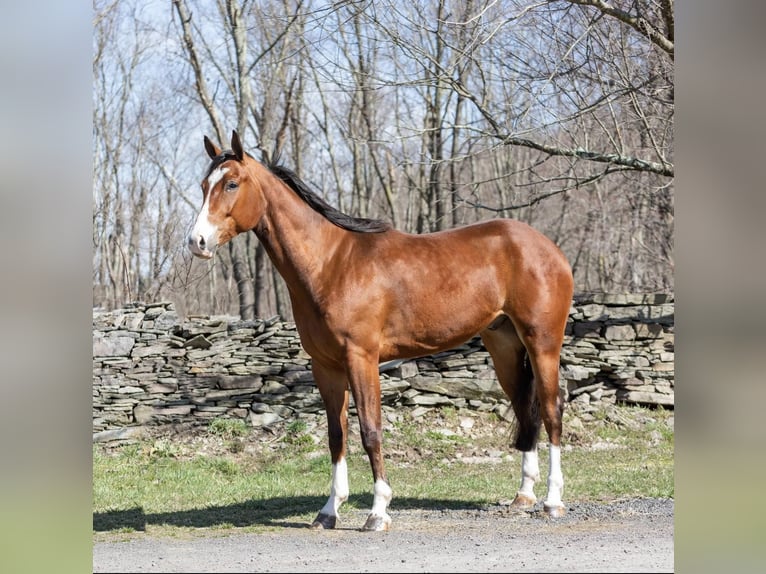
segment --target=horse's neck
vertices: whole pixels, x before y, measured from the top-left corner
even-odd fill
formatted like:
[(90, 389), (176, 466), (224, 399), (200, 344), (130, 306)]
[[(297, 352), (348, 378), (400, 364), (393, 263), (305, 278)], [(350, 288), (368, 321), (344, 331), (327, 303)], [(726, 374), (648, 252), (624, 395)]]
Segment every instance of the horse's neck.
[(291, 290), (301, 289), (309, 294), (314, 293), (324, 261), (332, 255), (344, 232), (315, 211), (294, 193), (280, 182), (275, 181), (273, 185), (263, 188), (267, 203), (267, 207), (261, 223), (255, 230), (257, 236), (266, 249), (268, 255)]

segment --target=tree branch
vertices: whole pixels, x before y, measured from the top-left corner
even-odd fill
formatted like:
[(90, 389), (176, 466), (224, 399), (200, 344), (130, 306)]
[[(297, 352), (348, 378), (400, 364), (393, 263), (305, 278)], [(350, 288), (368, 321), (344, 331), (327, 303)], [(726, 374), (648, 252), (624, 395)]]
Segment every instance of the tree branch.
[(529, 139), (508, 135), (503, 128), (487, 110), (478, 102), (476, 97), (458, 81), (452, 78), (445, 78), (457, 93), (470, 100), (493, 128), (494, 132), (492, 136), (501, 141), (503, 145), (511, 145), (531, 148), (545, 153), (551, 156), (557, 156), (570, 157), (625, 167), (639, 171), (651, 172), (668, 177), (674, 177), (674, 165), (666, 162), (659, 163), (628, 156), (590, 151), (580, 148), (568, 148), (549, 145), (533, 141)]
[(575, 189), (602, 178), (609, 174), (627, 170), (630, 168), (622, 167), (607, 167), (602, 171), (593, 175), (583, 179), (575, 177), (565, 179), (575, 179), (574, 185), (569, 185), (556, 189), (550, 190), (522, 203), (512, 204), (507, 206), (497, 207), (492, 207), (463, 198), (461, 200), (472, 207), (499, 213), (530, 207), (544, 200), (556, 195)]
[[(647, 37), (653, 43), (669, 54), (671, 57), (674, 56), (674, 43), (672, 40), (672, 27), (668, 27), (670, 39), (663, 34), (643, 16), (639, 14), (635, 16), (623, 10), (616, 8), (604, 0), (565, 0), (572, 4), (594, 7), (604, 14), (615, 18), (626, 24)], [(672, 2), (663, 2), (663, 16), (668, 26), (672, 25), (673, 21), (672, 10)]]
[(542, 144), (525, 138), (520, 138), (509, 135), (501, 139), (504, 145), (514, 145), (532, 148), (552, 156), (574, 157), (591, 161), (621, 166), (635, 170), (655, 173), (667, 177), (674, 177), (674, 164), (652, 162), (629, 156), (625, 156), (618, 154), (600, 153), (577, 148), (573, 149)]
[(197, 52), (193, 39), (190, 26), (191, 16), (185, 3), (181, 0), (173, 0), (183, 31), (183, 37), (186, 48), (189, 55), (189, 60), (194, 72), (197, 91), (204, 108), (209, 116), (218, 138), (220, 142), (225, 141), (225, 134), (216, 113), (214, 104), (210, 95), (206, 84)]

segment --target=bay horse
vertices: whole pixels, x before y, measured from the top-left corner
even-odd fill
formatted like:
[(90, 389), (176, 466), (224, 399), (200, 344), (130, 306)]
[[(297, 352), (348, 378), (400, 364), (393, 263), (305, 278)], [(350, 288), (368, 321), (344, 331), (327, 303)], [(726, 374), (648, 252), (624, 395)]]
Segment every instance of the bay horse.
[(330, 206), (285, 166), (265, 166), (245, 152), (235, 130), (228, 150), (222, 150), (205, 136), (204, 145), (211, 162), (202, 181), (203, 203), (187, 242), (193, 255), (210, 260), (217, 248), (243, 232), (253, 231), (286, 283), (301, 344), (311, 358), (311, 368), (326, 411), (332, 467), (331, 494), (310, 527), (317, 529), (334, 529), (340, 507), (349, 495), (346, 455), (349, 389), (357, 408), (362, 443), (370, 462), (373, 478), (373, 504), (362, 531), (388, 531), (392, 521), (387, 511), (392, 495), (381, 452), (382, 433), (379, 364), (386, 361), (420, 357), (451, 349), (479, 335), (491, 356), (498, 380), (510, 400), (517, 420), (514, 447), (522, 452), (521, 484), (511, 505), (528, 509), (537, 503), (533, 485), (540, 480), (537, 444), (542, 420), (549, 439), (549, 469), (544, 510), (551, 518), (565, 514), (560, 453), (563, 404), (559, 391), (560, 354), (573, 293), (573, 275), (566, 257), (550, 239), (522, 222), (500, 218), (433, 233), (409, 234), (394, 229), (384, 221), (349, 216)]

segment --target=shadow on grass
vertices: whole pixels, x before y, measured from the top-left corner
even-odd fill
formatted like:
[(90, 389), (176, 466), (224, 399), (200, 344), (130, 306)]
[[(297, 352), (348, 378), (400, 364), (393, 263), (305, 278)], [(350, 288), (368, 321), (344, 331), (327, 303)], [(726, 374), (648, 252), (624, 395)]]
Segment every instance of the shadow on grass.
[[(277, 526), (283, 528), (307, 528), (310, 523), (289, 521), (285, 519), (306, 513), (316, 513), (326, 502), (327, 496), (301, 496), (297, 497), (280, 497), (215, 507), (172, 512), (146, 513), (140, 508), (93, 513), (93, 530), (102, 532), (126, 529), (145, 532), (147, 525), (158, 525), (201, 528), (228, 525), (236, 527), (257, 526)], [(480, 509), (483, 504), (469, 501), (413, 498), (396, 498), (394, 510), (418, 509), (423, 510), (467, 510)], [(372, 501), (371, 495), (355, 495), (351, 494), (347, 503), (354, 508), (370, 508)]]

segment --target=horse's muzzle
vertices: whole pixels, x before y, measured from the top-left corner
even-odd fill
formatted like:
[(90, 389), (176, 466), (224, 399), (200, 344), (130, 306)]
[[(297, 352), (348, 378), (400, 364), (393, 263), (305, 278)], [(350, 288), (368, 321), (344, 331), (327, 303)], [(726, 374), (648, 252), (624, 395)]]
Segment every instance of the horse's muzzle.
[(205, 259), (211, 259), (214, 254), (214, 247), (212, 251), (208, 248), (209, 246), (205, 239), (202, 235), (189, 235), (187, 242), (187, 246), (194, 256)]

